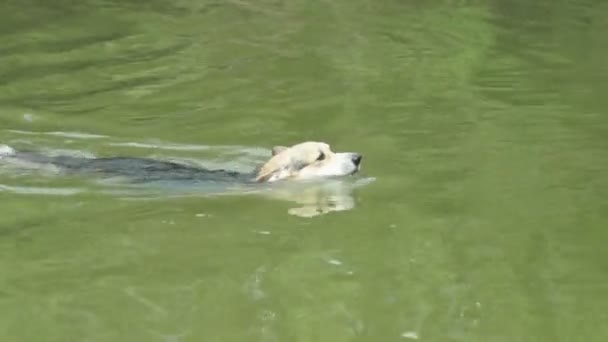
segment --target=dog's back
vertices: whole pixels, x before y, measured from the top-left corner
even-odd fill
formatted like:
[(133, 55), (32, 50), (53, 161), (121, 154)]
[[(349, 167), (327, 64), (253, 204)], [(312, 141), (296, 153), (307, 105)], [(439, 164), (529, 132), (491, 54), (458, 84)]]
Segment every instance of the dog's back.
[(212, 170), (197, 166), (168, 161), (163, 161), (149, 158), (127, 157), (91, 158), (77, 156), (61, 155), (55, 156), (47, 155), (37, 152), (17, 151), (3, 144), (0, 148), (0, 158), (12, 160), (31, 165), (50, 166), (67, 173), (93, 173), (111, 177), (125, 177), (135, 182), (140, 182), (164, 180), (171, 181), (206, 181), (229, 182), (250, 182), (253, 178), (254, 174), (218, 169)]
[(247, 182), (267, 183), (285, 180), (305, 180), (352, 175), (359, 171), (362, 157), (359, 153), (337, 152), (332, 151), (329, 145), (325, 143), (308, 141), (288, 147), (273, 147), (271, 158), (258, 169), (250, 173), (243, 173), (221, 169), (212, 170), (196, 166), (168, 161), (164, 161), (146, 158), (128, 157), (93, 158), (65, 155), (61, 156), (49, 155), (36, 152), (28, 152), (16, 151), (7, 146), (0, 146), (0, 158), (13, 159), (34, 165), (44, 165), (56, 168), (60, 171), (75, 172), (95, 172), (110, 176), (123, 176), (138, 182), (144, 181), (169, 180)]

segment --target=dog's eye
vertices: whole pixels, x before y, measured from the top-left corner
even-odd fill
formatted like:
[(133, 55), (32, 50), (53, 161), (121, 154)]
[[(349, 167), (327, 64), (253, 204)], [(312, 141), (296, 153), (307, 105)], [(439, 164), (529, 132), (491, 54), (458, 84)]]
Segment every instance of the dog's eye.
[(325, 159), (326, 156), (325, 155), (322, 151), (316, 160), (319, 161), (321, 161)]

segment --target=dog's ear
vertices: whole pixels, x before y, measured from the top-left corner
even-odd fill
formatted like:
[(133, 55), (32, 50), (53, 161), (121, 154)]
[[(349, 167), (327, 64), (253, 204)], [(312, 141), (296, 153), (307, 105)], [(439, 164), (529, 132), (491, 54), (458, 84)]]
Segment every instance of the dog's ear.
[(257, 172), (256, 181), (261, 182), (266, 182), (274, 180), (278, 177), (285, 177), (291, 168), (291, 156), (286, 153), (280, 153), (272, 156), (269, 161), (264, 164)]
[(264, 172), (263, 168), (258, 174), (256, 178), (256, 182), (264, 183), (265, 182), (270, 182), (281, 179), (289, 177), (289, 176), (291, 172), (289, 168), (285, 166), (278, 169), (272, 170), (265, 172)]
[(287, 149), (288, 149), (288, 147), (282, 146), (274, 146), (272, 149), (272, 156), (274, 156), (282, 152)]

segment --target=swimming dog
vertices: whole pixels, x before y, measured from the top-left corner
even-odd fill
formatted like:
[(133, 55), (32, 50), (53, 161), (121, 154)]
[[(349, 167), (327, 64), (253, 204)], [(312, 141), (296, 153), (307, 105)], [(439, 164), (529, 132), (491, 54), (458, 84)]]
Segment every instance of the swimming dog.
[(359, 171), (362, 158), (361, 154), (344, 152), (338, 153), (332, 151), (328, 143), (310, 141), (297, 144), (289, 147), (279, 146), (272, 148), (271, 158), (260, 167), (250, 173), (244, 173), (221, 169), (209, 169), (175, 162), (158, 160), (149, 158), (125, 157), (108, 157), (92, 158), (69, 156), (50, 156), (35, 152), (16, 151), (7, 146), (0, 146), (0, 158), (13, 159), (33, 165), (45, 165), (69, 172), (94, 172), (112, 176), (123, 176), (135, 181), (176, 180), (232, 181), (262, 183), (270, 183), (279, 181), (316, 179), (352, 175)]
[(359, 171), (362, 156), (357, 153), (337, 153), (333, 152), (328, 144), (320, 142), (305, 142), (289, 147), (277, 146), (272, 149), (272, 158), (267, 162), (257, 171), (257, 175), (255, 179), (258, 182), (273, 182), (278, 180), (293, 179), (311, 179), (318, 178), (350, 175)]

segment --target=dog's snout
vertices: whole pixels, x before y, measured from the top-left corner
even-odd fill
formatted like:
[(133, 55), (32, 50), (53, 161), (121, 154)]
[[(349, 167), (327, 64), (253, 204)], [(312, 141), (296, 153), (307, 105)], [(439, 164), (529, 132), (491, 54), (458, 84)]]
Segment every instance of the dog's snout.
[(361, 162), (362, 158), (362, 155), (356, 153), (352, 155), (352, 160), (354, 164), (358, 166)]

